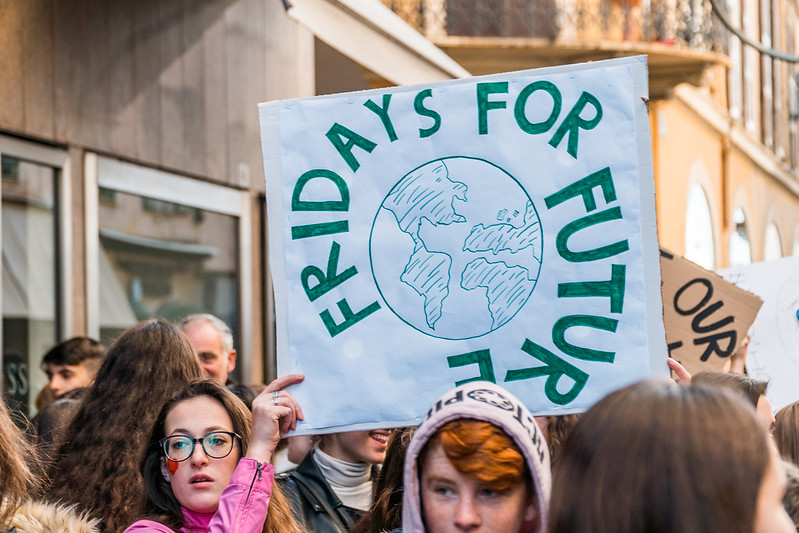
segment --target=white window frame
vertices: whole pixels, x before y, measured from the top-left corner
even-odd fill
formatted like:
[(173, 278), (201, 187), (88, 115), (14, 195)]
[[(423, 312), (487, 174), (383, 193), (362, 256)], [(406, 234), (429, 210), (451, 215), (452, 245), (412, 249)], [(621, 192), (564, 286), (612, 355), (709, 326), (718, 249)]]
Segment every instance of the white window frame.
[[(57, 170), (56, 196), (57, 228), (58, 254), (56, 258), (58, 265), (58, 293), (56, 297), (60, 307), (56, 310), (56, 330), (61, 340), (71, 337), (73, 324), (72, 317), (73, 308), (72, 273), (72, 236), (71, 187), (69, 155), (66, 149), (58, 148), (0, 134), (0, 156), (5, 155), (52, 167)], [(0, 346), (2, 346), (3, 336), (2, 322), (0, 320)], [(0, 307), (2, 304), (2, 278), (0, 276)], [(2, 231), (0, 231), (0, 250), (2, 247)], [(0, 350), (0, 368), (2, 368), (2, 354)], [(0, 201), (0, 215), (3, 205)]]
[(253, 309), (252, 298), (251, 206), (248, 192), (187, 177), (87, 152), (84, 159), (86, 220), (87, 328), (90, 335), (99, 338), (100, 327), (99, 266), (99, 187), (121, 192), (143, 196), (235, 217), (238, 219), (238, 238), (239, 288), (238, 293), (240, 341), (237, 350), (242, 372), (242, 381), (246, 382), (253, 375), (252, 333)]

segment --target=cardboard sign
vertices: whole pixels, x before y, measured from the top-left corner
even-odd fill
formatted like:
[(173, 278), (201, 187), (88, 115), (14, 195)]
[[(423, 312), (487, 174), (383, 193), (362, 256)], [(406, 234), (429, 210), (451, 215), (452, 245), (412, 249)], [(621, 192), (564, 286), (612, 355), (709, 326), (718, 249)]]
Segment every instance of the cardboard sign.
[(686, 259), (661, 249), (662, 289), (667, 346), (671, 357), (677, 360), (692, 374), (705, 370), (722, 370), (747, 333), (763, 302), (760, 298), (713, 273)]
[(762, 298), (763, 305), (750, 329), (750, 340), (746, 361), (747, 373), (754, 378), (769, 382), (767, 395), (775, 411), (789, 404), (799, 400), (799, 308), (799, 257), (794, 256), (774, 261), (760, 262), (728, 269), (718, 272), (726, 279)]
[(614, 389), (652, 375), (667, 376), (648, 119), (645, 58), (638, 57), (437, 83), (263, 104), (259, 105), (266, 180), (271, 270), (274, 278), (279, 373), (303, 372), (307, 379), (293, 391), (306, 413), (297, 433), (317, 433), (416, 424), (435, 399), (457, 384), (480, 379), (502, 384), (537, 414), (580, 412)]

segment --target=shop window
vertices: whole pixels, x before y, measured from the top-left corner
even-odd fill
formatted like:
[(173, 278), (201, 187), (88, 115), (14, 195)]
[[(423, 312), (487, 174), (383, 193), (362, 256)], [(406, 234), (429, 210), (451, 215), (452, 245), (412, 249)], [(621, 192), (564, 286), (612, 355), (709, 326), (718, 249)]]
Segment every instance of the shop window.
[[(242, 256), (241, 246), (242, 192), (195, 180), (100, 157), (98, 166), (97, 265), (99, 279), (96, 326), (101, 341), (108, 345), (125, 329), (144, 319), (158, 316), (177, 323), (192, 313), (212, 313), (227, 323), (233, 331), (235, 346), (241, 355), (244, 340), (242, 308)], [(240, 381), (247, 357), (240, 356), (233, 379)]]
[(42, 357), (58, 340), (63, 327), (61, 323), (60, 272), (59, 250), (64, 246), (59, 237), (59, 196), (61, 168), (65, 161), (63, 152), (45, 149), (39, 154), (35, 146), (31, 148), (21, 142), (3, 137), (0, 141), (2, 184), (2, 365), (3, 374), (2, 389), (5, 399), (11, 408), (27, 415), (35, 414), (35, 398), (48, 381), (39, 366)]

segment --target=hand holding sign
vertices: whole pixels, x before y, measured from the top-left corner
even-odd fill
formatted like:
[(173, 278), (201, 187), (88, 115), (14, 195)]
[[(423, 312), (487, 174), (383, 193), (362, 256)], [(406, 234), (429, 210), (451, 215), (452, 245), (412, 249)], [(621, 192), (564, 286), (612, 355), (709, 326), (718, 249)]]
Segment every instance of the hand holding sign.
[(739, 345), (739, 339), (744, 339), (762, 303), (758, 297), (733, 285), (717, 275), (685, 259), (661, 249), (662, 287), (666, 336), (670, 356), (678, 361), (692, 374), (705, 370), (721, 370)]
[(308, 378), (292, 392), (307, 409), (297, 433), (312, 434), (415, 424), (435, 397), (457, 384), (480, 379), (503, 384), (538, 414), (578, 413), (611, 390), (638, 379), (665, 374), (653, 178), (648, 124), (645, 57), (503, 74), (413, 87), (398, 87), (259, 105), (269, 219), (269, 258), (274, 279), (279, 373), (300, 372)]

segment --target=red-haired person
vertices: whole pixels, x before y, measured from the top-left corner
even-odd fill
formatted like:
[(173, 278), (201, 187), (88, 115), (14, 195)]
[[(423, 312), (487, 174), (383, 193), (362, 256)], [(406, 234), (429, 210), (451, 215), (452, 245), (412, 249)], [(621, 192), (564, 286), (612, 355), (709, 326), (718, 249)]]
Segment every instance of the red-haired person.
[(528, 410), (510, 393), (490, 382), (471, 382), (450, 391), (434, 404), (417, 430), (407, 450), (404, 475), (405, 492), (403, 503), (402, 532), (407, 533), (438, 533), (449, 532), (490, 533), (537, 533), (545, 531), (551, 481), (549, 452), (541, 430)]

